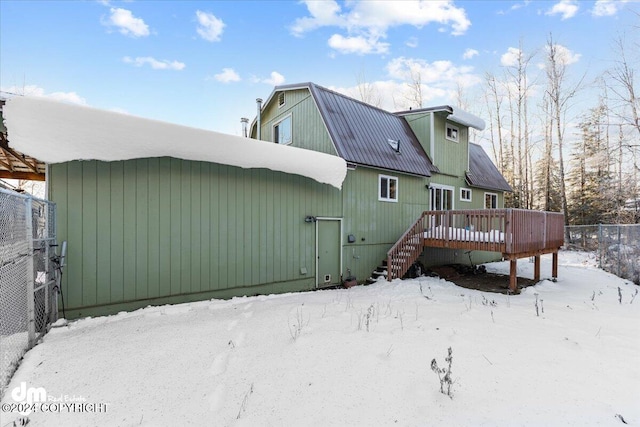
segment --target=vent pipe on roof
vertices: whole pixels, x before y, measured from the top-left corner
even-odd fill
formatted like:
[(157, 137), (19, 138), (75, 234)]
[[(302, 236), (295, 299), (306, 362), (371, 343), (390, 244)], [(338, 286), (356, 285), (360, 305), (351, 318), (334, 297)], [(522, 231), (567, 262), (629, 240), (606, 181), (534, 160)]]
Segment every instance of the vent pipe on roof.
[(242, 131), (242, 136), (246, 138), (248, 137), (248, 125), (249, 119), (245, 117), (243, 117), (242, 119), (241, 117)]
[(261, 98), (257, 98), (256, 100), (257, 106), (257, 139), (260, 140), (261, 138), (261, 109), (263, 100)]

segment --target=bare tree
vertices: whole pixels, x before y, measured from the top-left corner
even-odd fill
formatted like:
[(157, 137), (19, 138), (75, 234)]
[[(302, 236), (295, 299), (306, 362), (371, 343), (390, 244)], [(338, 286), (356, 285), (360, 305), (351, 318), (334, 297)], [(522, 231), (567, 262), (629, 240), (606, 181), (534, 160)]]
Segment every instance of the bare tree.
[(367, 81), (364, 71), (360, 71), (356, 76), (356, 80), (357, 84), (356, 87), (358, 92), (358, 96), (361, 101), (379, 108), (382, 104), (382, 98), (376, 87), (372, 84)]
[[(560, 185), (560, 194), (562, 209), (565, 219), (565, 225), (569, 225), (569, 217), (567, 205), (567, 195), (565, 181), (565, 171), (563, 151), (564, 145), (565, 119), (569, 105), (569, 101), (575, 96), (581, 84), (582, 78), (578, 84), (571, 87), (567, 87), (568, 83), (566, 74), (567, 68), (567, 60), (559, 51), (558, 46), (550, 35), (547, 42), (546, 63), (547, 87), (546, 93), (550, 103), (550, 113), (552, 117), (558, 152), (558, 161)], [(569, 241), (568, 230), (566, 240)]]

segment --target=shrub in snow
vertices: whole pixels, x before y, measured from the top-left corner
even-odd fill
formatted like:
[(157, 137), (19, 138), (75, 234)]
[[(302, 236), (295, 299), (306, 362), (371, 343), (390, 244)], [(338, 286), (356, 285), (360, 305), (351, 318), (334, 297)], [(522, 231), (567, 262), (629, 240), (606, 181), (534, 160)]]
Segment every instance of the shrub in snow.
[(310, 322), (308, 317), (305, 323), (304, 317), (302, 313), (302, 308), (297, 308), (296, 315), (294, 319), (289, 321), (288, 325), (289, 327), (290, 334), (293, 340), (296, 341), (298, 337), (299, 337), (301, 333), (303, 328)]
[(439, 367), (435, 358), (431, 362), (431, 367), (432, 371), (438, 375), (440, 382), (440, 392), (452, 398), (452, 393), (451, 389), (453, 382), (451, 374), (452, 358), (452, 349), (450, 346), (448, 349), (448, 355), (445, 359), (447, 366), (442, 368)]

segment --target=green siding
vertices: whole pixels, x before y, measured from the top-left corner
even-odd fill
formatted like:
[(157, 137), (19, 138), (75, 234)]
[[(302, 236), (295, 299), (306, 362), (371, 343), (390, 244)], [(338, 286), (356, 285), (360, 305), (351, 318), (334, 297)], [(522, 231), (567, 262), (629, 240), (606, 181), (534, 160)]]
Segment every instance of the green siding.
[(421, 145), (429, 157), (432, 159), (431, 147), (430, 145), (431, 113), (414, 113), (416, 114), (406, 115), (405, 119), (418, 139)]
[[(330, 139), (322, 118), (308, 89), (285, 91), (285, 104), (279, 108), (277, 94), (269, 105), (265, 105), (261, 117), (261, 139), (267, 141), (273, 141), (273, 126), (290, 114), (292, 121), (292, 146), (308, 149), (334, 155), (338, 155)], [(252, 137), (256, 137), (255, 133)]]
[[(468, 128), (464, 126), (448, 121), (441, 115), (436, 114), (434, 120), (435, 150), (434, 161), (441, 173), (456, 176), (463, 177), (468, 168)], [(458, 128), (459, 132), (459, 141), (456, 142), (446, 139), (445, 134), (446, 124), (450, 124)]]
[[(428, 191), (425, 187), (427, 179), (418, 177), (391, 173), (363, 167), (359, 167), (354, 171), (349, 171), (343, 186), (344, 207), (343, 242), (347, 242), (347, 236), (352, 233), (357, 240), (353, 243), (343, 243), (343, 275), (349, 268), (360, 282), (367, 278), (375, 267), (386, 257), (386, 253), (397, 240), (428, 206)], [(378, 178), (380, 174), (398, 177), (398, 202), (378, 201)]]
[[(276, 292), (280, 289), (312, 289), (315, 285), (315, 227), (303, 221), (306, 215), (337, 217), (342, 216), (342, 194), (334, 188), (303, 177), (260, 169), (242, 169), (224, 165), (161, 158), (111, 162), (85, 161), (51, 165), (50, 184), (51, 199), (58, 204), (58, 239), (68, 241), (68, 263), (64, 283), (66, 310), (71, 317), (85, 315), (90, 312), (116, 312), (124, 307), (174, 297), (171, 301), (191, 300), (191, 295), (227, 295), (231, 289), (259, 289), (263, 292)], [(301, 273), (303, 266), (307, 271), (306, 276)]]

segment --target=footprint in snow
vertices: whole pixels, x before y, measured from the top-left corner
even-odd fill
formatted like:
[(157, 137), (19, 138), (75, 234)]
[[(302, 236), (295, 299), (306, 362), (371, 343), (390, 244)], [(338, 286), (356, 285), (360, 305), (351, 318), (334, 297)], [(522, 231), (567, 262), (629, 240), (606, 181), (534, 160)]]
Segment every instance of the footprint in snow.
[(213, 375), (218, 375), (223, 373), (226, 371), (228, 362), (228, 353), (226, 352), (217, 355), (214, 359), (209, 372)]
[(209, 398), (210, 410), (216, 412), (220, 410), (224, 405), (224, 401), (225, 389), (223, 385), (219, 384)]
[(232, 320), (232, 321), (228, 323), (227, 327), (227, 331), (230, 331), (236, 327), (238, 322), (237, 320)]

